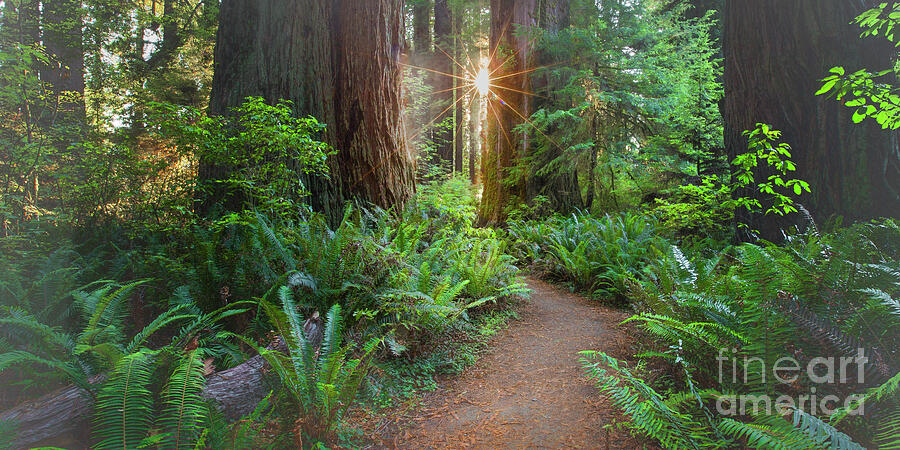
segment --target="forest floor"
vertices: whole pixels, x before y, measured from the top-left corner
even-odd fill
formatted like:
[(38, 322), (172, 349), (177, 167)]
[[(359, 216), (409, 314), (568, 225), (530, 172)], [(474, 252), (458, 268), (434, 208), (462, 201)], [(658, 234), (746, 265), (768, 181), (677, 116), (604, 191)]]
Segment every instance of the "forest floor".
[(630, 314), (558, 288), (542, 281), (530, 278), (527, 283), (532, 290), (531, 298), (520, 307), (519, 318), (495, 336), (487, 353), (474, 365), (459, 375), (441, 380), (439, 389), (424, 396), (416, 407), (394, 413), (374, 438), (378, 447), (393, 448), (639, 448), (646, 444), (611, 425), (623, 422), (623, 418), (585, 375), (578, 352), (584, 350), (598, 350), (623, 359), (630, 359), (634, 338), (629, 336), (627, 327), (619, 324)]

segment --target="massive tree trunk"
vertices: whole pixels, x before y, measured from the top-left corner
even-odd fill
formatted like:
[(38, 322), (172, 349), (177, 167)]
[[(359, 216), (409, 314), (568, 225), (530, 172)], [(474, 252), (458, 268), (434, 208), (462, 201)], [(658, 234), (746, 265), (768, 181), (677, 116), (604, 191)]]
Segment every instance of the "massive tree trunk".
[[(841, 65), (853, 70), (859, 67), (879, 68), (888, 67), (894, 50), (873, 40), (859, 40), (859, 27), (850, 24), (851, 19), (863, 11), (864, 3), (835, 0), (730, 0), (726, 2), (724, 44), (726, 93), (723, 112), (726, 126), (725, 140), (729, 158), (747, 151), (747, 143), (741, 132), (763, 121), (783, 131), (783, 141), (791, 144), (797, 168), (796, 177), (811, 183), (812, 194), (799, 199), (820, 221), (836, 214), (853, 220), (900, 213), (899, 178), (897, 172), (885, 173), (884, 168), (892, 148), (889, 136), (873, 124), (854, 125), (851, 121), (852, 111), (832, 99), (813, 95), (831, 67)], [(739, 217), (740, 220), (761, 231), (764, 237), (777, 238), (783, 224), (769, 217)]]
[(479, 223), (484, 224), (504, 223), (507, 213), (506, 209), (512, 197), (524, 198), (524, 183), (519, 182), (512, 185), (504, 182), (510, 168), (515, 166), (528, 144), (527, 137), (512, 130), (523, 122), (522, 118), (531, 115), (527, 95), (520, 93), (529, 91), (528, 87), (529, 77), (522, 73), (530, 64), (530, 43), (524, 33), (517, 33), (517, 28), (534, 26), (535, 0), (491, 0), (491, 20), (490, 45), (492, 56), (489, 68), (492, 74), (492, 90), (488, 102), (486, 146), (483, 151), (482, 164), (483, 193), (479, 213)]
[[(383, 0), (375, 3), (364, 0), (272, 0), (264, 2), (249, 0), (226, 0), (222, 3), (215, 56), (215, 69), (210, 110), (212, 114), (227, 115), (230, 107), (240, 105), (247, 96), (260, 96), (273, 103), (281, 99), (292, 100), (297, 115), (312, 115), (327, 125), (327, 140), (338, 153), (329, 159), (330, 179), (310, 176), (305, 185), (311, 193), (309, 201), (314, 208), (325, 213), (333, 224), (340, 219), (346, 201), (356, 198), (387, 208), (403, 204), (414, 190), (414, 160), (407, 147), (400, 119), (400, 52), (402, 40), (402, 0)], [(202, 163), (201, 178), (214, 179), (226, 168)], [(219, 192), (209, 200), (220, 201), (224, 193)]]
[(452, 20), (451, 11), (447, 0), (434, 0), (434, 42), (433, 69), (434, 109), (432, 116), (437, 118), (435, 122), (438, 127), (435, 132), (433, 138), (436, 149), (437, 162), (447, 165), (452, 171), (454, 156), (453, 136), (454, 130), (453, 118), (454, 114), (453, 106), (455, 81), (453, 75), (455, 70), (451, 57), (453, 53)]
[[(537, 143), (547, 139), (531, 140), (532, 147), (528, 149), (530, 167), (527, 183), (527, 196), (529, 202), (539, 195), (546, 196), (555, 210), (564, 213), (568, 213), (575, 209), (583, 208), (581, 193), (574, 161), (564, 155), (564, 150), (554, 142), (544, 142), (545, 149), (537, 150)], [(550, 34), (555, 35), (561, 30), (569, 26), (569, 0), (537, 0), (538, 26)], [(547, 100), (552, 90), (560, 88), (562, 86), (551, 86), (549, 74), (535, 74), (531, 76), (532, 89), (540, 95), (533, 99), (533, 109), (538, 110), (550, 104)], [(536, 65), (549, 65), (560, 62), (552, 60), (550, 55), (540, 51), (535, 53)], [(564, 160), (553, 173), (539, 174), (540, 170), (560, 158)], [(549, 130), (549, 135), (554, 131)]]

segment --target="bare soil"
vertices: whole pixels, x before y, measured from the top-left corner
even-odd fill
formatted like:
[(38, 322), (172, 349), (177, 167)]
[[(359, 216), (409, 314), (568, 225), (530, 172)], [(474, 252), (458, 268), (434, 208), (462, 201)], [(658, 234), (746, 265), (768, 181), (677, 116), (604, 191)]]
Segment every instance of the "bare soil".
[(373, 437), (380, 448), (642, 448), (645, 443), (610, 425), (623, 422), (623, 418), (585, 375), (577, 352), (584, 350), (599, 350), (626, 360), (633, 353), (628, 328), (619, 324), (630, 314), (534, 279), (529, 279), (528, 283), (533, 292), (529, 301), (519, 310), (519, 318), (494, 338), (487, 353), (473, 366), (460, 375), (443, 380), (439, 389), (425, 397), (420, 405), (397, 415)]

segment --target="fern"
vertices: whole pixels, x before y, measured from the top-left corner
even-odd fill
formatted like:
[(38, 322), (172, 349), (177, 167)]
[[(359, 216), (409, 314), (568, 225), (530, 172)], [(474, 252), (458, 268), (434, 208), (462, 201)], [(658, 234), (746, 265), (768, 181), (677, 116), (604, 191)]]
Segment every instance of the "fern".
[(163, 407), (157, 420), (164, 436), (161, 442), (163, 447), (176, 449), (192, 447), (201, 434), (202, 426), (207, 416), (207, 404), (201, 394), (205, 384), (205, 379), (203, 373), (204, 366), (198, 351), (194, 350), (182, 356), (179, 360), (163, 391), (162, 399)]
[(153, 408), (153, 395), (150, 389), (155, 368), (153, 363), (156, 352), (144, 350), (124, 356), (118, 363), (99, 392), (95, 406), (94, 435), (99, 441), (95, 447), (101, 449), (126, 448), (137, 448), (138, 444), (145, 438), (152, 424)]
[(663, 397), (641, 379), (635, 376), (617, 360), (602, 352), (581, 352), (581, 362), (591, 378), (595, 379), (600, 390), (609, 396), (615, 406), (621, 409), (630, 420), (630, 426), (646, 436), (659, 441), (665, 448), (695, 448), (714, 447), (715, 443), (711, 438), (711, 430), (689, 415), (672, 408), (664, 401)]
[(259, 348), (250, 342), (272, 367), (303, 413), (302, 430), (317, 439), (330, 440), (335, 426), (343, 413), (353, 402), (369, 366), (369, 358), (381, 341), (374, 338), (364, 345), (358, 358), (346, 359), (351, 347), (342, 347), (341, 307), (335, 304), (328, 312), (321, 347), (317, 355), (305, 335), (293, 296), (287, 287), (282, 287), (279, 291), (282, 308), (277, 308), (265, 300), (261, 300), (262, 306), (286, 342), (288, 350), (287, 355), (271, 350)]
[(816, 417), (806, 413), (800, 409), (795, 409), (793, 413), (793, 426), (801, 431), (805, 433), (817, 442), (819, 446), (830, 445), (831, 449), (850, 450), (863, 450), (862, 446), (855, 442), (847, 435), (837, 430), (836, 428)]
[(12, 450), (15, 448), (13, 444), (18, 435), (18, 425), (14, 422), (6, 420), (0, 420), (0, 450)]
[(785, 450), (814, 450), (820, 448), (817, 442), (809, 436), (792, 426), (790, 422), (778, 416), (760, 416), (755, 419), (753, 423), (745, 423), (729, 418), (723, 418), (719, 427), (722, 432), (728, 435), (745, 440), (749, 447), (760, 449)]

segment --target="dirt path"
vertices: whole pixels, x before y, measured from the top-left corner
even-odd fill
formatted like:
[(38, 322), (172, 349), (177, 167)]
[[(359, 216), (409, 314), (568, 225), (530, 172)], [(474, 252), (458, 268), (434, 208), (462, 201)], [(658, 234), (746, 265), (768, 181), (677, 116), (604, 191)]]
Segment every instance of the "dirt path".
[(577, 353), (582, 350), (601, 350), (619, 357), (627, 356), (629, 340), (623, 327), (618, 325), (628, 314), (573, 294), (538, 280), (529, 279), (528, 284), (533, 291), (529, 303), (523, 307), (517, 320), (491, 343), (491, 350), (474, 366), (459, 376), (449, 380), (437, 391), (426, 398), (422, 408), (403, 418), (382, 442), (383, 447), (417, 448), (640, 448), (640, 444), (623, 431), (609, 430), (604, 426), (622, 419), (584, 375)]

